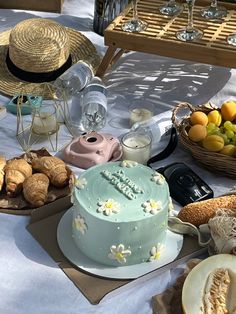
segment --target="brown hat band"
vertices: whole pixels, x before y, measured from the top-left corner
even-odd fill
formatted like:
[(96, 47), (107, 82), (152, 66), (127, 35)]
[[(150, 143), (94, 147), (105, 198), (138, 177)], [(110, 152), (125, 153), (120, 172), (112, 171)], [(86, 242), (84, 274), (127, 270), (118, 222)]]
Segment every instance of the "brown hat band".
[(14, 64), (11, 60), (9, 56), (9, 50), (7, 53), (6, 59), (6, 63), (9, 70), (13, 75), (21, 80), (28, 82), (35, 83), (37, 83), (50, 82), (55, 80), (63, 73), (72, 65), (72, 58), (70, 54), (66, 62), (59, 68), (55, 70), (48, 72), (43, 72), (39, 73), (26, 71), (21, 69)]

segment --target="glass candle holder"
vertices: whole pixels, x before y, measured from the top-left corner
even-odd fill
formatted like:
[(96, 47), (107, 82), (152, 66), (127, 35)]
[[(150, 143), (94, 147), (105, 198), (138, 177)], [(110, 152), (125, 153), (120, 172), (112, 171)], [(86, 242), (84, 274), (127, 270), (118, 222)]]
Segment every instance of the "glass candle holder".
[(145, 121), (149, 119), (154, 115), (154, 111), (155, 109), (153, 105), (153, 104), (145, 102), (146, 101), (136, 101), (130, 105), (129, 108), (129, 112), (130, 116), (129, 117), (129, 123), (131, 128), (135, 123)]
[(58, 127), (57, 120), (56, 107), (51, 104), (45, 105), (47, 104), (43, 105), (39, 108), (33, 111), (32, 116), (32, 132), (39, 135), (49, 135), (53, 134), (57, 131)]
[(123, 151), (122, 160), (130, 160), (138, 162), (138, 163), (146, 165), (148, 160), (150, 159), (151, 149), (151, 145), (152, 141), (150, 136), (148, 134), (136, 132), (130, 132), (125, 134), (124, 134), (122, 138), (121, 139), (121, 143)]
[(149, 109), (143, 108), (135, 108), (130, 111), (130, 125), (131, 127), (137, 122), (145, 121), (149, 119), (153, 116), (153, 111), (152, 113)]

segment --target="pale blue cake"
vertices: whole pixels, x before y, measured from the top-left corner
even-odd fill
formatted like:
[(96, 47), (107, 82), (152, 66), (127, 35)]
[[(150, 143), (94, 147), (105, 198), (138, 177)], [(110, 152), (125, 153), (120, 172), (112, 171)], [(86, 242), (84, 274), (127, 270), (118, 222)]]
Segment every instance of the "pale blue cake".
[(73, 211), (72, 234), (74, 240), (79, 249), (89, 258), (101, 264), (112, 266), (125, 266), (153, 261), (159, 259), (165, 244), (167, 230), (168, 212), (172, 203), (170, 198), (168, 185), (163, 176), (155, 171), (145, 166), (132, 161), (126, 161), (112, 162), (95, 166), (83, 172), (81, 176), (76, 180), (73, 196)]

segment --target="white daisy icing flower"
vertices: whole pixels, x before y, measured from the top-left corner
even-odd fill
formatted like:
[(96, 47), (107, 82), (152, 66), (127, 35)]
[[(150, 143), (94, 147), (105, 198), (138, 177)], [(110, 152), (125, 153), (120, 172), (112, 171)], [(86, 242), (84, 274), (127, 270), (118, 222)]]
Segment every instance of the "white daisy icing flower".
[(85, 234), (86, 230), (87, 230), (87, 226), (84, 219), (79, 215), (74, 219), (73, 223), (76, 229), (80, 231), (83, 234)]
[(124, 167), (131, 168), (136, 166), (139, 164), (135, 161), (129, 160), (124, 160), (121, 162), (121, 166)]
[(161, 174), (157, 172), (154, 172), (152, 176), (151, 180), (160, 185), (164, 184), (165, 180), (165, 177)]
[(108, 255), (109, 258), (113, 260), (117, 260), (118, 262), (122, 264), (126, 263), (126, 257), (130, 256), (131, 254), (131, 250), (125, 248), (123, 244), (120, 244), (116, 246), (114, 245), (112, 245), (110, 249), (110, 253)]
[(159, 243), (158, 242), (157, 246), (152, 247), (151, 252), (150, 250), (150, 255), (151, 255), (149, 259), (150, 262), (157, 260), (159, 260), (161, 256), (162, 251), (163, 253), (164, 245)]
[(103, 202), (99, 202), (98, 205), (99, 206), (97, 210), (98, 212), (103, 213), (108, 216), (112, 214), (113, 213), (117, 213), (119, 212), (120, 204), (112, 199), (108, 199), (107, 201)]
[(148, 213), (155, 214), (157, 214), (158, 210), (160, 210), (162, 208), (162, 204), (161, 201), (158, 201), (151, 199), (148, 201), (147, 201), (141, 205), (144, 207), (144, 211)]
[(84, 178), (78, 179), (80, 178), (76, 178), (75, 182), (75, 186), (79, 189), (84, 189), (87, 184), (87, 180)]

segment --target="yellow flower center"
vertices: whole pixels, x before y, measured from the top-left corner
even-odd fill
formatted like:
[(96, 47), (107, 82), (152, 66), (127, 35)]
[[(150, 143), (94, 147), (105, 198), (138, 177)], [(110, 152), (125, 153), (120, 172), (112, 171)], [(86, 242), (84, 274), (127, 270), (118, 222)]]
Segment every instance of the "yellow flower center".
[(106, 208), (110, 208), (109, 209), (113, 208), (113, 203), (111, 202), (107, 202), (106, 204)]
[(159, 259), (161, 255), (160, 251), (159, 251), (154, 255), (154, 259)]
[(155, 201), (150, 201), (150, 204), (151, 208), (156, 208), (157, 206), (157, 202)]
[(75, 223), (77, 228), (79, 229), (83, 226), (82, 225), (81, 221), (78, 221), (78, 219)]
[(118, 251), (115, 255), (117, 259), (122, 259), (123, 258), (123, 254), (119, 252)]

